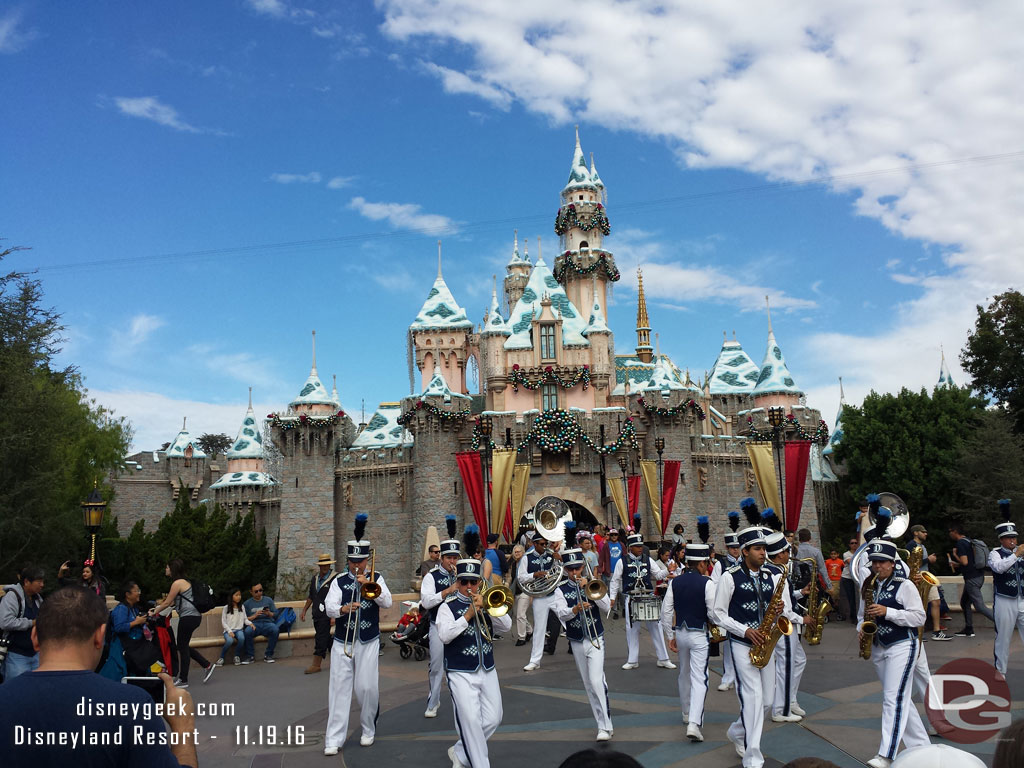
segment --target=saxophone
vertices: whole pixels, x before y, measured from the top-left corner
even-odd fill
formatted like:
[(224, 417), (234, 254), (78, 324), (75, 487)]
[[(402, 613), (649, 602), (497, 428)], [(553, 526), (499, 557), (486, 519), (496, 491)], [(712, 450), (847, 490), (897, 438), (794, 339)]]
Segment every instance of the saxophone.
[(811, 577), (810, 588), (807, 597), (806, 611), (811, 620), (806, 626), (805, 633), (808, 639), (808, 645), (817, 645), (821, 642), (826, 615), (833, 609), (827, 601), (819, 600), (818, 572), (815, 558), (803, 558), (800, 562), (811, 563)]
[(782, 574), (766, 610), (761, 623), (757, 629), (766, 639), (762, 645), (752, 646), (749, 655), (751, 663), (757, 668), (762, 669), (768, 664), (775, 646), (782, 635), (791, 635), (794, 630), (789, 619), (782, 615), (784, 604), (784, 591), (788, 586), (788, 565), (783, 567)]
[[(877, 625), (873, 620), (865, 618), (861, 626), (861, 634), (859, 653), (861, 657), (866, 660), (871, 660), (873, 639), (877, 631)], [(865, 609), (875, 602), (875, 588), (876, 576), (873, 574), (866, 578), (862, 587), (861, 598)]]
[[(932, 573), (922, 570), (924, 550), (921, 545), (910, 551), (906, 560), (909, 568), (909, 577), (918, 589), (922, 603), (926, 610), (926, 624), (927, 622), (927, 608), (928, 604), (927, 597), (931, 587), (939, 584), (938, 579)], [(919, 640), (924, 630), (924, 624), (918, 630)]]

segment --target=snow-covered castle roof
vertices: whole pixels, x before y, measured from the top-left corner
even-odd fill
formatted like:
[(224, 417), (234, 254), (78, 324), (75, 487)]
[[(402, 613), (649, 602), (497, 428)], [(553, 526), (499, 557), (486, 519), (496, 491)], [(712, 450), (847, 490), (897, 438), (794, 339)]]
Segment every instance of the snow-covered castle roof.
[(226, 454), (227, 459), (263, 458), (264, 454), (261, 432), (256, 420), (251, 401), (251, 390), (250, 393), (250, 402), (247, 411), (235, 440)]
[(656, 367), (660, 364), (678, 384), (680, 388), (686, 388), (682, 372), (667, 355), (660, 355), (655, 362), (645, 363), (635, 355), (615, 355), (615, 362), (616, 384), (611, 392), (612, 396), (622, 396), (626, 394), (625, 385), (628, 379), (631, 394), (635, 394), (647, 389), (648, 385), (655, 373)]
[(496, 289), (493, 289), (491, 305), (481, 335), (485, 336), (492, 335), (499, 335), (510, 336), (512, 332), (507, 321), (502, 316), (497, 297)]
[(734, 394), (747, 394), (752, 392), (759, 378), (760, 371), (743, 349), (739, 342), (735, 340), (725, 340), (711, 371), (710, 376), (709, 390), (711, 395)]
[(453, 398), (457, 398), (467, 400), (471, 400), (470, 396), (463, 394), (452, 392), (442, 374), (439, 363), (435, 362), (434, 374), (420, 397), (440, 396), (444, 398), (446, 402)]
[(311, 372), (299, 394), (290, 404), (290, 406), (303, 405), (335, 405), (334, 400), (328, 392), (319, 377), (315, 365), (311, 368)]
[(597, 184), (593, 179), (582, 150), (579, 139), (579, 133), (577, 129), (576, 134), (576, 143), (568, 181), (563, 191), (563, 194), (579, 189), (597, 189)]
[(943, 352), (941, 357), (940, 372), (939, 378), (936, 387), (941, 388), (950, 388), (956, 386), (952, 378), (947, 364)]
[(595, 299), (587, 325), (581, 335), (588, 336), (595, 333), (612, 333), (605, 320), (604, 312), (601, 306), (599, 295), (595, 289)]
[(508, 322), (512, 323), (512, 334), (504, 343), (504, 349), (530, 349), (533, 345), (531, 331), (534, 317), (539, 316), (541, 299), (546, 295), (550, 297), (553, 309), (562, 320), (562, 346), (590, 346), (583, 333), (587, 325), (577, 309), (568, 298), (564, 289), (555, 279), (541, 256), (539, 257), (531, 272), (527, 286), (514, 307)]
[(184, 421), (182, 429), (164, 452), (169, 457), (185, 457), (188, 446), (192, 447), (191, 458), (199, 459), (207, 457), (205, 453), (195, 441), (187, 430)]
[(411, 330), (433, 330), (459, 328), (472, 329), (473, 323), (469, 320), (465, 309), (458, 305), (442, 276), (439, 268), (437, 277), (434, 282), (425, 302), (411, 325)]
[(219, 489), (231, 487), (252, 486), (265, 486), (276, 485), (277, 481), (270, 475), (264, 472), (256, 471), (244, 471), (240, 472), (226, 473), (210, 486), (211, 489)]
[(387, 448), (413, 445), (413, 437), (405, 428), (398, 424), (397, 420), (402, 412), (401, 404), (396, 402), (388, 402), (380, 404), (365, 428), (361, 431), (352, 444), (351, 449)]
[(775, 338), (773, 330), (769, 330), (768, 342), (766, 351), (757, 382), (753, 390), (753, 395), (760, 395), (780, 393), (800, 395), (804, 393), (796, 385), (790, 373), (780, 348)]

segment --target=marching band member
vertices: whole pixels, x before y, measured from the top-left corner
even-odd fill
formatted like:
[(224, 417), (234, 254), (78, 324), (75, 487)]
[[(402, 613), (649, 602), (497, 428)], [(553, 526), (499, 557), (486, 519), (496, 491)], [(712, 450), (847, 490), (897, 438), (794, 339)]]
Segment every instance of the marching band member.
[[(710, 547), (706, 544), (687, 544), (685, 550), (686, 570), (671, 582), (662, 605), (661, 622), (664, 632), (670, 636), (669, 650), (678, 653), (679, 665), (678, 686), (684, 721), (687, 723), (686, 736), (694, 742), (704, 741), (701, 730), (708, 684), (708, 653), (709, 649), (708, 624), (713, 622), (716, 587), (710, 578)], [(698, 517), (698, 528), (708, 525), (706, 517)]]
[[(798, 707), (796, 703), (799, 683), (806, 665), (806, 655), (799, 638), (803, 620), (793, 609), (801, 594), (790, 588), (785, 591), (787, 608), (784, 614), (793, 624), (793, 633), (780, 638), (780, 652), (775, 654), (775, 689), (772, 710), (772, 721), (777, 722), (797, 722), (802, 720), (803, 710), (797, 711)], [(791, 546), (782, 532), (774, 532), (766, 538), (766, 550), (769, 560), (765, 567), (781, 575), (784, 567), (789, 566), (791, 557)]]
[(608, 692), (604, 669), (605, 650), (600, 612), (608, 616), (611, 611), (611, 602), (607, 594), (594, 603), (586, 600), (585, 591), (588, 581), (583, 574), (584, 563), (582, 550), (572, 547), (562, 551), (562, 563), (569, 578), (554, 591), (553, 611), (565, 626), (573, 657), (583, 682), (598, 728), (597, 741), (607, 741), (612, 737), (613, 729), (609, 711)]
[(634, 594), (641, 589), (653, 595), (654, 589), (653, 577), (654, 565), (649, 555), (644, 555), (644, 546), (642, 537), (637, 531), (627, 536), (628, 555), (617, 562), (612, 578), (609, 593), (611, 603), (614, 604), (618, 594), (622, 592), (626, 598), (625, 611), (628, 658), (622, 669), (627, 670), (636, 669), (639, 665), (639, 645), (640, 623), (651, 636), (658, 657), (657, 666), (673, 670), (677, 666), (669, 660), (668, 651), (658, 621), (648, 620), (637, 623), (632, 620), (631, 611)]
[(456, 564), (456, 590), (440, 607), (437, 614), (438, 634), (444, 646), (444, 662), (449, 690), (452, 697), (458, 740), (447, 752), (454, 768), (490, 768), (487, 741), (499, 726), (502, 718), (502, 697), (494, 664), (491, 632), (505, 633), (511, 628), (511, 618), (507, 613), (499, 617), (487, 616), (479, 591), (482, 564), (476, 559), (461, 559)]
[(432, 718), (437, 716), (440, 703), (441, 684), (444, 668), (444, 646), (437, 632), (437, 613), (442, 602), (456, 591), (455, 578), (456, 563), (460, 557), (460, 542), (456, 537), (456, 515), (448, 514), (445, 518), (448, 536), (439, 546), (441, 554), (439, 564), (423, 577), (421, 585), (421, 609), (428, 611), (430, 624), (429, 633), (430, 656), (429, 665), (429, 689), (427, 707), (423, 717)]
[(1010, 519), (1009, 499), (999, 500), (999, 507), (1005, 521), (996, 526), (1000, 547), (993, 549), (988, 558), (988, 565), (992, 571), (995, 597), (993, 609), (996, 632), (994, 652), (996, 669), (1006, 675), (1011, 638), (1015, 627), (1024, 640), (1024, 544), (1018, 545), (1017, 531)]
[(888, 768), (896, 756), (901, 738), (908, 749), (930, 743), (921, 718), (911, 700), (911, 680), (919, 645), (917, 630), (924, 623), (925, 613), (917, 587), (910, 581), (893, 573), (897, 556), (895, 543), (875, 538), (868, 546), (868, 556), (876, 580), (871, 603), (860, 608), (858, 630), (860, 638), (865, 618), (872, 620), (877, 628), (873, 642), (872, 659), (883, 687), (882, 718), (882, 733), (878, 754), (866, 763), (873, 768)]
[[(732, 532), (725, 536), (725, 545), (726, 553), (723, 559), (717, 560), (710, 575), (717, 588), (717, 584), (723, 572), (729, 568), (742, 563), (742, 557), (737, 534), (740, 518), (738, 511), (733, 510), (728, 513), (728, 522)], [(735, 672), (733, 664), (731, 647), (728, 642), (720, 643), (723, 662), (723, 675), (717, 690), (724, 692), (730, 690), (735, 682)]]
[[(392, 596), (382, 576), (378, 572), (367, 573), (366, 566), (371, 554), (371, 543), (363, 538), (368, 517), (364, 512), (355, 517), (354, 539), (347, 542), (348, 570), (333, 581), (325, 602), (325, 613), (335, 620), (335, 636), (331, 654), (329, 693), (329, 714), (325, 738), (324, 755), (336, 755), (346, 740), (350, 708), (353, 692), (361, 705), (360, 723), (362, 728), (360, 746), (373, 745), (379, 708), (378, 673), (378, 658), (380, 650), (379, 609), (392, 606)], [(360, 594), (364, 586), (372, 581), (379, 587), (379, 595), (371, 601)]]
[[(527, 584), (546, 576), (551, 569), (557, 553), (547, 551), (547, 541), (541, 533), (535, 530), (532, 536), (534, 546), (519, 562), (518, 576), (520, 584)], [(545, 628), (548, 624), (548, 615), (553, 602), (553, 596), (549, 594), (534, 596), (532, 602), (533, 622), (533, 634), (530, 661), (523, 667), (524, 671), (533, 671), (539, 668), (545, 645)]]
[(772, 702), (775, 672), (770, 663), (761, 669), (753, 665), (749, 655), (752, 646), (763, 644), (766, 639), (759, 629), (773, 596), (779, 577), (763, 567), (766, 561), (764, 530), (759, 527), (748, 527), (738, 534), (744, 564), (730, 568), (719, 581), (714, 604), (714, 623), (727, 632), (736, 676), (736, 688), (740, 706), (740, 717), (728, 728), (727, 735), (742, 758), (744, 768), (761, 768), (765, 762), (760, 747), (765, 712)]

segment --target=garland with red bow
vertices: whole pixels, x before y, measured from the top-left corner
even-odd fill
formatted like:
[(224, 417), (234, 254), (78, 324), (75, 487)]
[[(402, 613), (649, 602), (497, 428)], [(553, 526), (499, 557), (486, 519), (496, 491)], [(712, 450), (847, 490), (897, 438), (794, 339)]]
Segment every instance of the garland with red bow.
[(514, 391), (518, 392), (520, 386), (531, 391), (537, 391), (544, 383), (556, 383), (565, 389), (570, 389), (582, 382), (582, 390), (587, 390), (591, 382), (589, 366), (585, 365), (577, 369), (571, 379), (564, 379), (556, 372), (552, 366), (546, 366), (538, 379), (532, 382), (518, 364), (514, 364), (509, 379)]
[(318, 428), (332, 426), (336, 424), (345, 417), (345, 412), (340, 409), (337, 413), (324, 417), (315, 417), (304, 413), (299, 415), (297, 418), (289, 416), (282, 416), (276, 413), (269, 413), (266, 418), (270, 420), (271, 426), (279, 428), (283, 430), (290, 430), (302, 426)]
[(675, 407), (658, 407), (651, 404), (647, 403), (642, 395), (637, 395), (637, 401), (639, 406), (645, 409), (648, 414), (653, 414), (663, 417), (672, 417), (684, 415), (687, 410), (692, 411), (699, 420), (705, 420), (706, 414), (702, 406), (692, 398)]

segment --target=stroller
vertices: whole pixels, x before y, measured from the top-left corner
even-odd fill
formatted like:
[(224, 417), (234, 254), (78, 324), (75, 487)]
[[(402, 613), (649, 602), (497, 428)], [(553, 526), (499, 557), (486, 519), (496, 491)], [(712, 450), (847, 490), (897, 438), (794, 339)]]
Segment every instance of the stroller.
[(429, 639), (428, 635), (430, 623), (429, 617), (425, 614), (420, 612), (418, 602), (410, 601), (402, 601), (407, 610), (400, 620), (397, 629), (391, 636), (392, 642), (399, 646), (401, 659), (407, 659), (415, 655), (415, 661), (421, 661), (427, 658), (429, 654)]

